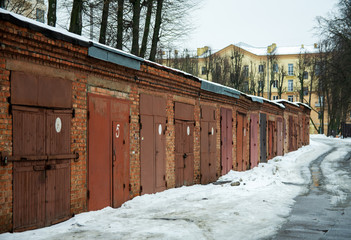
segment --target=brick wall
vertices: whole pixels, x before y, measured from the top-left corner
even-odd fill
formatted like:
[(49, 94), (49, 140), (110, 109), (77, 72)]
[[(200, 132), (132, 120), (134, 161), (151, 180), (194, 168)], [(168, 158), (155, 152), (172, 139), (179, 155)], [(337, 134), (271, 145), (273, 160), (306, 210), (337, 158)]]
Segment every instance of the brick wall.
[[(0, 152), (6, 155), (12, 155), (12, 117), (9, 113), (9, 108), (8, 97), (10, 97), (10, 80), (9, 82), (10, 72), (6, 68), (6, 60), (0, 57)], [(12, 227), (12, 163), (10, 163), (6, 166), (0, 166), (0, 207), (0, 232), (6, 231)]]

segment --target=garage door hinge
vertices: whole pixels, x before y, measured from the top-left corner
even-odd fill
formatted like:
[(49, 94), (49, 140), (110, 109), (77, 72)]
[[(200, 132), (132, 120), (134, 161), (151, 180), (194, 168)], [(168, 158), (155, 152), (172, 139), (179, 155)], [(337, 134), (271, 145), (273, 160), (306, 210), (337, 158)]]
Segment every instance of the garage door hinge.
[(140, 195), (142, 193), (142, 189), (143, 189), (141, 185), (140, 187)]
[(87, 117), (89, 121), (90, 118), (90, 111), (87, 111)]
[(131, 123), (131, 116), (129, 114), (129, 123)]
[(72, 118), (75, 118), (75, 108), (73, 108), (72, 113)]
[(89, 200), (90, 196), (90, 190), (87, 190), (87, 197)]

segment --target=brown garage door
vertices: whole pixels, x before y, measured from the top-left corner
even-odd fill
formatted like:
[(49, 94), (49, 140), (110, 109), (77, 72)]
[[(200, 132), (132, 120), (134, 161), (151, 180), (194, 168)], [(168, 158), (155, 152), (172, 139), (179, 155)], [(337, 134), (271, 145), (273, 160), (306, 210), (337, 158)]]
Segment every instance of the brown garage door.
[(274, 152), (275, 146), (275, 122), (273, 121), (268, 121), (268, 159), (272, 159), (275, 155), (275, 150)]
[(283, 148), (284, 150), (283, 141), (284, 137), (283, 136), (283, 122), (282, 118), (278, 117), (280, 118), (277, 118), (277, 134), (276, 132), (277, 138), (277, 154), (278, 156), (282, 156), (283, 154)]
[(258, 125), (259, 127), (258, 119), (258, 115), (256, 114), (251, 114), (250, 119), (250, 162), (251, 168), (256, 167), (258, 164)]
[(201, 108), (201, 132), (200, 130), (201, 138), (200, 142), (201, 144), (201, 183), (206, 184), (214, 181), (217, 179), (216, 172), (216, 139), (217, 133), (216, 126), (215, 107), (203, 106)]
[(247, 139), (247, 126), (246, 115), (241, 113), (237, 113), (237, 130), (236, 128), (237, 135), (237, 146), (236, 150), (237, 150), (236, 156), (237, 162), (237, 170), (240, 171), (244, 171), (246, 170), (248, 166), (247, 151), (247, 145), (246, 147)]
[(88, 179), (88, 206), (89, 210), (96, 210), (101, 209), (107, 206), (118, 207), (124, 202), (129, 199), (129, 136), (129, 103), (125, 101), (109, 97), (105, 97), (92, 94), (89, 94), (89, 139)]
[(195, 106), (183, 103), (175, 102), (175, 157), (176, 164), (175, 162), (176, 188), (185, 185), (189, 185), (193, 184), (194, 176), (194, 156), (193, 152), (194, 148), (194, 107)]
[(222, 175), (224, 175), (228, 173), (232, 168), (233, 170), (233, 159), (232, 155), (233, 145), (233, 141), (232, 126), (233, 122), (232, 111), (231, 109), (221, 108), (221, 161)]
[(266, 118), (267, 120), (266, 114), (262, 113), (260, 113), (260, 154), (261, 152), (260, 158), (260, 162), (265, 163), (267, 162), (267, 134), (267, 123)]
[(20, 159), (14, 163), (14, 173), (13, 186), (14, 194), (13, 217), (13, 227), (15, 231), (22, 230), (50, 225), (68, 218), (70, 213), (70, 160), (65, 157), (70, 155), (70, 131), (72, 111), (42, 109), (31, 107), (21, 107), (13, 106), (13, 155)]
[(166, 117), (166, 100), (160, 97), (144, 94), (140, 94), (140, 132), (141, 136), (140, 140), (141, 150), (141, 194), (148, 194), (158, 192), (166, 189), (165, 170), (166, 167), (165, 162), (165, 146), (166, 138), (165, 140)]

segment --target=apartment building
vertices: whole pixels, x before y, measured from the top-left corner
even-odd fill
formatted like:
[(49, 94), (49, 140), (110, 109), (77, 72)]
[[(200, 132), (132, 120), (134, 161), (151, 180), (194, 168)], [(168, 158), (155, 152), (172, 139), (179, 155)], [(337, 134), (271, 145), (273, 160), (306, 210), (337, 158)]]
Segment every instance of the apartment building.
[[(327, 132), (327, 111), (321, 114), (323, 104), (316, 90), (318, 75), (318, 67), (312, 69), (312, 65), (304, 64), (305, 56), (310, 61), (317, 56), (319, 49), (317, 44), (282, 47), (274, 43), (267, 47), (257, 47), (251, 46), (245, 43), (239, 43), (230, 45), (217, 51), (213, 51), (208, 47), (198, 48), (197, 53), (198, 67), (197, 72), (199, 77), (207, 80), (221, 83), (237, 89), (243, 92), (264, 97), (273, 100), (284, 99), (293, 102), (301, 102), (300, 97), (301, 87), (299, 75), (303, 76), (303, 103), (309, 104), (312, 109), (311, 114), (310, 129), (310, 133), (319, 133), (323, 123), (324, 127), (324, 132)], [(162, 61), (163, 64), (172, 66), (172, 61), (166, 60)], [(279, 97), (279, 88), (281, 91), (281, 97)], [(324, 115), (324, 124), (321, 119)], [(237, 85), (232, 82), (239, 81)]]
[(47, 7), (44, 0), (0, 0), (0, 8), (16, 13), (35, 20), (39, 22), (45, 23), (47, 8)]

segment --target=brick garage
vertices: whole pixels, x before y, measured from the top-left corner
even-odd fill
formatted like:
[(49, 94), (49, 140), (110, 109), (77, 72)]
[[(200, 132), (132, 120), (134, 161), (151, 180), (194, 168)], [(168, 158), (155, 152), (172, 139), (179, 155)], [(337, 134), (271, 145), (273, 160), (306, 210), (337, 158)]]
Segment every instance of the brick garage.
[[(61, 221), (77, 213), (109, 206), (117, 207), (126, 200), (144, 193), (151, 193), (178, 186), (210, 182), (231, 169), (245, 170), (250, 167), (249, 161), (250, 141), (249, 137), (251, 113), (266, 113), (271, 121), (276, 121), (277, 116), (284, 116), (281, 108), (268, 102), (254, 103), (253, 99), (235, 90), (205, 81), (185, 73), (159, 65), (117, 50), (92, 42), (79, 36), (59, 32), (43, 25), (0, 11), (0, 93), (0, 148), (2, 164), (0, 171), (0, 232), (40, 227), (56, 223), (45, 217), (42, 223), (31, 222), (18, 224), (15, 215), (18, 210), (15, 204), (19, 196), (14, 197), (14, 165), (18, 162), (28, 162), (31, 156), (23, 156), (15, 161), (14, 134), (18, 129), (14, 125), (13, 109), (36, 109), (40, 112), (70, 112), (68, 143), (68, 151), (64, 154), (71, 156), (79, 155), (78, 161), (69, 160), (68, 186), (69, 200), (68, 213), (54, 220)], [(18, 102), (13, 96), (13, 77), (17, 72), (38, 80), (41, 87), (48, 83), (48, 79), (55, 79), (69, 84), (68, 105), (59, 105), (26, 101)], [(41, 163), (32, 167), (34, 171), (54, 172), (59, 160), (55, 158), (56, 163), (49, 166), (48, 162), (54, 155), (46, 154), (46, 159), (31, 161)], [(309, 112), (307, 108), (294, 106), (283, 112), (286, 120), (291, 116), (307, 119)], [(149, 138), (153, 140), (151, 145), (152, 153), (143, 151), (143, 138)], [(113, 161), (119, 161), (125, 165), (123, 171), (115, 167)], [(145, 168), (149, 162), (152, 166), (150, 175), (146, 174)], [(153, 129), (144, 135), (147, 123)], [(49, 96), (49, 100), (54, 102), (61, 97)], [(222, 131), (225, 117), (228, 131)], [(105, 185), (102, 192), (97, 191), (99, 184)], [(105, 146), (99, 146), (99, 138), (106, 142)], [(206, 159), (206, 152), (215, 159)], [(105, 124), (92, 124), (95, 120)], [(37, 95), (48, 94), (42, 90)], [(238, 146), (243, 150), (238, 156)], [(21, 81), (28, 81), (27, 77), (22, 77)], [(207, 170), (208, 177), (205, 181), (204, 175)], [(102, 159), (99, 153), (106, 154)], [(119, 112), (125, 117), (120, 119)], [(204, 164), (208, 164), (209, 168), (205, 169)], [(98, 170), (101, 164), (105, 167)]]

